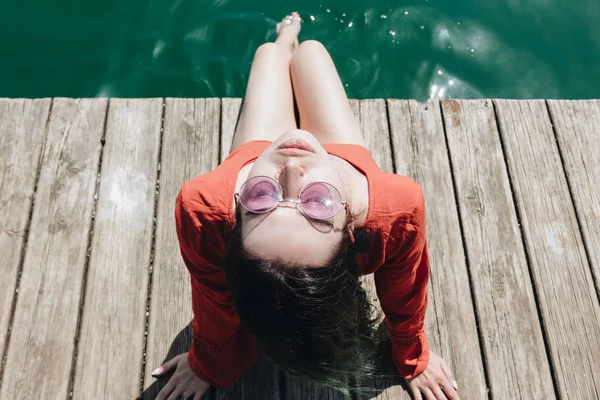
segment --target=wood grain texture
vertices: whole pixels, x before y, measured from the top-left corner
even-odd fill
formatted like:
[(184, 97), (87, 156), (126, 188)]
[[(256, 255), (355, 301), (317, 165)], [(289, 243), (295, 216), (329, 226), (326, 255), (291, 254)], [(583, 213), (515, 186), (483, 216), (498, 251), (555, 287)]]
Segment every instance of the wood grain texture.
[(176, 233), (174, 212), (175, 200), (180, 189), (186, 181), (211, 171), (217, 166), (219, 153), (220, 99), (187, 99), (167, 98), (165, 102), (164, 125), (156, 229), (156, 238), (148, 328), (147, 356), (146, 360), (143, 399), (153, 399), (167, 382), (166, 378), (155, 380), (151, 375), (152, 371), (175, 356), (189, 351), (191, 343), (191, 330), (185, 328), (193, 319), (190, 278), (189, 273), (182, 259)]
[(563, 158), (565, 171), (571, 187), (571, 191), (584, 241), (587, 247), (590, 265), (596, 282), (596, 291), (600, 297), (600, 150), (600, 100), (578, 101), (551, 100), (547, 102), (561, 153)]
[[(51, 99), (30, 100), (24, 99), (0, 99), (0, 257), (2, 261), (0, 285), (0, 351), (4, 352), (6, 336), (9, 325), (19, 268), (32, 201), (35, 191), (36, 178), (42, 149), (46, 134), (46, 125), (51, 104)], [(0, 374), (0, 384), (4, 380)]]
[(156, 188), (156, 179), (160, 140), (162, 99), (133, 100), (129, 99), (110, 99), (106, 130), (106, 140), (101, 169), (101, 176), (82, 322), (73, 398), (133, 398), (139, 396), (145, 325), (146, 302)]
[(394, 172), (391, 144), (389, 138), (389, 129), (386, 105), (385, 100), (381, 99), (376, 99), (372, 100), (360, 100), (360, 124), (366, 143), (367, 147), (373, 156), (380, 169), (386, 172)]
[[(385, 100), (360, 100), (360, 124), (368, 149), (381, 170), (391, 173), (395, 172), (392, 160), (392, 153), (386, 105)], [(360, 395), (358, 399), (371, 399), (384, 400), (409, 399), (410, 396), (403, 386), (404, 382), (391, 362), (391, 348), (383, 347), (390, 354), (383, 354), (384, 358), (389, 360), (381, 365), (382, 374), (368, 384), (376, 389), (377, 395), (366, 392)], [(373, 274), (361, 277), (369, 298), (377, 308), (381, 319), (379, 329), (381, 336), (385, 337), (385, 325), (383, 321), (383, 313), (377, 297)]]
[(425, 324), (431, 351), (442, 357), (449, 365), (458, 384), (460, 396), (465, 399), (482, 399), (487, 397), (487, 388), (472, 299), (468, 272), (461, 238), (461, 234), (439, 102), (434, 100), (424, 104), (413, 101), (388, 100), (388, 106), (393, 150), (395, 155), (396, 173), (412, 178), (421, 185), (426, 200), (427, 240), (430, 262), (429, 301)]
[(522, 240), (519, 229), (493, 109), (491, 101), (459, 101), (449, 100), (441, 102), (456, 187), (469, 267), (472, 279), (476, 310), (480, 318), (480, 326), (492, 399), (550, 399), (555, 397), (551, 375), (533, 292)]
[(552, 362), (558, 372), (556, 375), (560, 397), (572, 399), (589, 399), (598, 397), (600, 386), (600, 359), (596, 356), (600, 350), (600, 307), (564, 172), (545, 101), (499, 101), (494, 101), (514, 191), (520, 213), (520, 219), (540, 309), (543, 319)]
[(104, 129), (107, 100), (54, 99), (43, 156), (29, 236), (29, 244), (24, 260), (18, 300), (16, 307), (10, 346), (6, 363), (5, 382), (0, 393), (1, 399), (67, 397), (77, 324), (97, 176), (98, 161), (101, 153), (101, 139)]
[(242, 98), (223, 98), (221, 101), (221, 152), (220, 159), (224, 160), (230, 152), (234, 134), (242, 102)]

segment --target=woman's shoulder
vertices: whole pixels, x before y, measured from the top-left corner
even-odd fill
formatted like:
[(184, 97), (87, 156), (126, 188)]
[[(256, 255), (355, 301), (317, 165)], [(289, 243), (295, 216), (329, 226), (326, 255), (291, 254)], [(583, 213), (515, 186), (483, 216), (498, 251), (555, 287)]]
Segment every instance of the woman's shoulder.
[(423, 217), (425, 210), (425, 199), (421, 185), (411, 178), (406, 176), (385, 172), (381, 172), (379, 177), (373, 182), (374, 186), (374, 196), (380, 214), (386, 214), (392, 217), (397, 217), (408, 214), (414, 217)]
[(252, 161), (262, 152), (269, 142), (255, 141), (244, 144), (235, 149), (224, 161), (211, 171), (197, 176), (186, 181), (181, 187), (177, 195), (176, 206), (180, 213), (192, 214), (195, 219), (213, 220), (226, 222), (232, 218), (233, 195), (239, 171), (243, 166)]
[(189, 235), (196, 236), (201, 231), (205, 232), (222, 230), (216, 227), (227, 221), (228, 213), (225, 202), (226, 193), (224, 193), (224, 188), (219, 186), (213, 170), (212, 172), (198, 176), (185, 182), (181, 187), (177, 195), (175, 203), (175, 217), (176, 225), (181, 234), (186, 233)]

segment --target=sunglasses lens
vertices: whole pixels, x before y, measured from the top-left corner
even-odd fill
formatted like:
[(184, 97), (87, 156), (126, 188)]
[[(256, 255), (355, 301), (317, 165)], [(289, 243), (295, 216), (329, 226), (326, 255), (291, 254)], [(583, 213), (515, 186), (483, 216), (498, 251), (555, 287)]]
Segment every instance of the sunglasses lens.
[(333, 217), (340, 209), (342, 205), (341, 195), (337, 189), (331, 185), (323, 182), (314, 182), (316, 183), (309, 184), (302, 192), (300, 196), (301, 205), (304, 211), (312, 217), (319, 219), (327, 219)]
[(278, 203), (280, 195), (279, 188), (276, 182), (270, 178), (261, 176), (257, 176), (245, 182), (240, 191), (240, 201), (244, 207), (253, 212), (263, 212), (268, 211), (276, 206)]

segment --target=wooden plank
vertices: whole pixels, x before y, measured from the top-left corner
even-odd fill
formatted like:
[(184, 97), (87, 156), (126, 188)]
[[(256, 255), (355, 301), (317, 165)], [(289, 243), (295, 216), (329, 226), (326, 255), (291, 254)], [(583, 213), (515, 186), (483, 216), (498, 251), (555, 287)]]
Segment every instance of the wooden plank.
[(148, 274), (152, 241), (152, 222), (155, 203), (157, 166), (161, 131), (162, 99), (133, 100), (129, 99), (111, 99), (107, 121), (105, 147), (101, 170), (101, 177), (82, 321), (73, 397), (100, 398), (134, 398), (140, 395), (141, 363), (143, 351)]
[(219, 153), (220, 99), (179, 99), (167, 98), (165, 104), (164, 127), (162, 150), (159, 197), (157, 215), (155, 254), (153, 266), (151, 301), (150, 305), (143, 399), (154, 399), (167, 382), (167, 379), (155, 380), (150, 372), (178, 354), (189, 352), (191, 344), (191, 326), (186, 329), (192, 318), (190, 277), (181, 256), (175, 231), (174, 202), (180, 188), (188, 180), (211, 171), (217, 166)]
[(600, 346), (600, 307), (564, 172), (545, 101), (495, 101), (495, 106), (519, 213), (533, 278), (537, 291), (538, 301), (544, 324), (560, 397), (572, 399), (588, 399), (598, 397), (600, 385), (600, 360), (597, 356)]
[(33, 211), (29, 237), (30, 244), (25, 256), (9, 351), (7, 355), (5, 381), (0, 394), (1, 399), (68, 397), (70, 375), (81, 293), (96, 183), (107, 104), (107, 99), (54, 99), (36, 194), (36, 203)]
[[(0, 257), (2, 261), (2, 279), (0, 279), (0, 351), (4, 353), (11, 314), (11, 310), (17, 282), (21, 257), (24, 250), (25, 236), (27, 230), (41, 154), (46, 134), (46, 125), (51, 104), (51, 99), (30, 100), (22, 99), (13, 100), (0, 98)], [(2, 376), (3, 366), (0, 366), (0, 385), (3, 380)]]
[(380, 99), (374, 100), (360, 100), (360, 125), (368, 148), (382, 171), (389, 172), (393, 172), (392, 150), (389, 138), (389, 128), (387, 116), (387, 112), (385, 100)]
[(596, 291), (600, 297), (600, 157), (600, 141), (598, 135), (600, 131), (600, 100), (582, 101), (573, 101), (553, 100), (547, 102), (563, 159), (565, 171), (571, 187), (571, 194), (573, 198), (584, 241), (587, 248), (589, 260), (596, 283)]
[(211, 395), (208, 399), (215, 400), (242, 400), (267, 399), (280, 399), (280, 369), (273, 363), (268, 360), (263, 356), (259, 356), (256, 362), (246, 374), (237, 382), (230, 387), (217, 389), (213, 388)]
[(449, 365), (458, 384), (460, 396), (465, 399), (482, 399), (487, 397), (487, 388), (472, 299), (468, 273), (462, 242), (454, 191), (439, 102), (434, 100), (424, 104), (413, 101), (387, 100), (393, 149), (395, 156), (396, 172), (412, 178), (422, 186), (426, 202), (427, 226), (427, 238), (430, 261), (429, 302), (426, 317), (426, 329), (431, 350), (442, 357)]
[(450, 100), (441, 102), (456, 187), (469, 267), (471, 272), (476, 309), (478, 313), (490, 388), (492, 398), (510, 399), (515, 398), (539, 398), (550, 399), (555, 397), (550, 371), (524, 250), (514, 206), (491, 101), (459, 101)]
[(241, 106), (242, 102), (242, 98), (222, 98), (221, 103), (221, 153), (220, 157), (222, 161), (229, 155)]
[[(387, 112), (385, 100), (378, 99), (376, 100), (359, 100), (360, 110), (359, 121), (367, 147), (381, 170), (385, 172), (394, 173), (394, 166), (392, 160), (392, 152)], [(382, 375), (377, 377), (372, 381), (363, 383), (375, 389), (375, 393), (365, 392), (359, 395), (359, 399), (372, 398), (383, 400), (410, 399), (411, 397), (404, 387), (405, 380), (399, 376), (397, 371), (391, 360), (391, 347), (386, 346), (381, 349), (387, 354), (382, 354), (385, 360), (380, 367)], [(373, 274), (360, 277), (369, 298), (378, 309), (380, 314), (380, 324), (378, 330), (382, 337), (387, 337), (383, 320), (384, 316), (377, 297)]]

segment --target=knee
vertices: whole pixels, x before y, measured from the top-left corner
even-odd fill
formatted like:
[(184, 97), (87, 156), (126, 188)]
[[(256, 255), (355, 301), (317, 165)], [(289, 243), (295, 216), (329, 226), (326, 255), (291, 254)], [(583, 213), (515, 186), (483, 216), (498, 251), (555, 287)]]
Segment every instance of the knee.
[(322, 43), (316, 40), (306, 40), (299, 44), (298, 48), (296, 52), (296, 53), (301, 52), (327, 52), (326, 48), (325, 47)]
[(281, 47), (277, 44), (272, 42), (268, 42), (263, 44), (259, 46), (254, 55), (255, 59), (258, 58), (264, 58), (281, 57), (286, 56), (286, 54)]
[(326, 56), (330, 56), (327, 50), (321, 42), (314, 40), (306, 40), (299, 45), (290, 62), (290, 66), (292, 70), (296, 68), (297, 65), (309, 64), (316, 60), (321, 59)]

